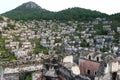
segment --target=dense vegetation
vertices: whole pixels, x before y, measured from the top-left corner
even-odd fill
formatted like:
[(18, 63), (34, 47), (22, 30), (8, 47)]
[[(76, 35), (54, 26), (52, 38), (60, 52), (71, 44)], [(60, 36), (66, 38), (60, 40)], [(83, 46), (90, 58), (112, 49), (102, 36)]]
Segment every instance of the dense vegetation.
[[(25, 6), (31, 3), (29, 2), (27, 3), (25, 3), (18, 7), (14, 9), (3, 14), (1, 15), (8, 17), (12, 19), (19, 20), (35, 20), (33, 19), (40, 20), (44, 20), (42, 19), (47, 20), (51, 20), (49, 19), (53, 20), (57, 20), (66, 21), (70, 20), (68, 21), (73, 20), (83, 20), (81, 21), (85, 20), (84, 21), (88, 20), (92, 20), (97, 17), (105, 17), (111, 19), (115, 21), (118, 21), (119, 23), (120, 19), (120, 13), (118, 13), (111, 15), (107, 15), (107, 14), (96, 11), (93, 11), (88, 9), (80, 8), (76, 7), (63, 10), (58, 12), (54, 12), (43, 9), (39, 6), (33, 2), (31, 2), (37, 6), (34, 8), (27, 7)], [(1, 20), (1, 16), (0, 18)]]
[(120, 13), (115, 14), (111, 15), (111, 19), (117, 21), (119, 21), (120, 23)]
[(57, 12), (53, 12), (43, 9), (42, 8), (38, 6), (35, 8), (24, 7), (28, 4), (30, 4), (28, 3), (30, 2), (26, 3), (20, 6), (15, 9), (10, 11), (3, 14), (2, 15), (6, 16), (12, 19), (19, 20), (32, 20), (34, 19), (39, 20), (43, 19), (48, 20), (52, 19), (53, 21), (53, 19), (56, 20), (91, 20), (97, 17), (106, 17), (107, 15), (108, 14), (101, 13), (97, 11), (93, 11), (88, 9), (78, 8), (79, 7), (71, 8)]
[(3, 19), (1, 15), (0, 16), (0, 21), (4, 20)]
[(101, 13), (97, 11), (92, 11), (88, 9), (86, 9), (75, 7), (76, 8), (71, 8), (64, 10), (61, 11), (56, 13), (58, 16), (55, 17), (55, 19), (64, 20), (83, 20), (81, 21), (86, 20), (92, 20), (97, 17), (106, 17), (107, 15), (103, 13)]

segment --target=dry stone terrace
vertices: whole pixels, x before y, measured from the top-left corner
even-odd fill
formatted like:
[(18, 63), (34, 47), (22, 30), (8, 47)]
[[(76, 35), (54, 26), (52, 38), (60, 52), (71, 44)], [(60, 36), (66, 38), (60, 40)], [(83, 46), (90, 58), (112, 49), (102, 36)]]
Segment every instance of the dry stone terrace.
[(2, 62), (1, 61), (0, 66), (3, 66), (5, 68), (15, 68), (19, 66), (19, 67), (23, 67), (33, 65), (41, 64), (40, 60), (25, 60), (27, 61), (23, 60), (15, 60), (17, 61), (6, 62)]
[(0, 66), (3, 66), (3, 68), (14, 68), (21, 67), (22, 69), (22, 67), (36, 65), (43, 64), (43, 60), (49, 57), (47, 56), (49, 55), (45, 55), (43, 56), (38, 56), (33, 58), (33, 60), (31, 57), (31, 59), (27, 57), (26, 59), (15, 60), (8, 62), (2, 62), (1, 61)]
[[(2, 66), (4, 68), (18, 68), (21, 67), (19, 68), (30, 66), (42, 64), (44, 64), (45, 60), (50, 59), (48, 60), (52, 60), (54, 58), (58, 59), (58, 56), (59, 55), (40, 55), (42, 56), (35, 55), (34, 59), (31, 58), (27, 59), (29, 58), (25, 59), (15, 60), (8, 62), (0, 62), (0, 66)], [(59, 57), (60, 58), (62, 59), (62, 56)], [(37, 56), (37, 57), (36, 58), (36, 56)]]

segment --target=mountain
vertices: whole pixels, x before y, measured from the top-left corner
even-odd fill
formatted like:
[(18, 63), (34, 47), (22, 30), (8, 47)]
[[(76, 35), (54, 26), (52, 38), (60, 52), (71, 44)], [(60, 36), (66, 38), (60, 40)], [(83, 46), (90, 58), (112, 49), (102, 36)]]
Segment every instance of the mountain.
[(73, 8), (71, 8), (57, 12), (58, 17), (57, 15), (56, 19), (65, 20), (63, 19), (68, 20), (92, 20), (93, 18), (100, 17), (106, 17), (107, 15), (107, 14), (96, 11), (94, 11), (87, 9), (75, 7)]
[(20, 6), (19, 6), (16, 8), (1, 15), (8, 17), (12, 19), (19, 20), (32, 20), (34, 19), (39, 20), (43, 19), (48, 20), (52, 19), (53, 21), (53, 19), (58, 20), (92, 20), (93, 18), (100, 17), (104, 17), (108, 16), (107, 14), (96, 11), (93, 11), (88, 9), (80, 8), (76, 7), (67, 9), (61, 11), (55, 12), (49, 11), (45, 9), (43, 9), (35, 3), (33, 2), (29, 2), (25, 3)]
[(14, 9), (3, 14), (1, 15), (8, 17), (12, 19), (18, 20), (22, 20), (20, 19), (24, 20), (28, 20), (37, 19), (41, 19), (39, 18), (44, 19), (45, 18), (46, 19), (44, 15), (46, 15), (46, 12), (48, 16), (48, 12), (50, 15), (51, 12), (47, 10), (43, 9), (35, 3), (33, 2), (28, 2), (26, 3), (25, 3)]

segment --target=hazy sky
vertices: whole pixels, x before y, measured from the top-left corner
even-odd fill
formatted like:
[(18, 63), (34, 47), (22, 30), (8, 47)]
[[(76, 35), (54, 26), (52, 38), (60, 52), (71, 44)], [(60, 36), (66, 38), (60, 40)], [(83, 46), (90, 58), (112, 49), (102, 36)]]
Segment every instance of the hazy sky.
[(79, 7), (88, 9), (100, 11), (108, 14), (112, 14), (115, 13), (120, 12), (120, 0), (1, 0), (0, 3), (0, 14), (15, 8), (23, 3), (30, 1), (32, 1), (36, 3), (43, 8), (44, 8), (51, 11), (57, 11), (65, 9), (71, 7)]

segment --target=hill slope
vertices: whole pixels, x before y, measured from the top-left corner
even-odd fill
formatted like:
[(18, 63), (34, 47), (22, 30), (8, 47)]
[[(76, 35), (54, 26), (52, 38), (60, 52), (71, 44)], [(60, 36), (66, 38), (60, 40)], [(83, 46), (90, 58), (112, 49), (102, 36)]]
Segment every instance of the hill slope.
[(25, 3), (18, 7), (14, 9), (3, 14), (1, 15), (8, 17), (12, 19), (19, 20), (23, 19), (24, 20), (30, 20), (35, 19), (39, 19), (42, 18), (40, 19), (44, 18), (42, 19), (46, 18), (43, 16), (47, 14), (45, 13), (49, 13), (51, 11), (48, 11), (44, 9), (43, 9), (35, 3), (33, 2), (28, 2), (26, 3)]
[(56, 19), (65, 20), (90, 20), (97, 17), (105, 17), (108, 15), (97, 11), (94, 11), (87, 9), (75, 7), (76, 8), (71, 8), (57, 12), (57, 15), (59, 16), (55, 17)]
[(117, 14), (114, 14), (110, 16), (112, 20), (119, 21), (120, 23), (120, 13), (115, 13)]
[(108, 15), (97, 11), (93, 11), (86, 9), (75, 7), (76, 8), (71, 8), (57, 12), (53, 12), (43, 9), (35, 3), (33, 2), (28, 2), (26, 3), (25, 3), (18, 7), (14, 9), (3, 14), (1, 15), (8, 17), (12, 19), (19, 20), (32, 20), (34, 19), (39, 20), (43, 19), (48, 20), (52, 19), (53, 21), (53, 19), (60, 20), (87, 20), (92, 19), (98, 17), (105, 17)]

